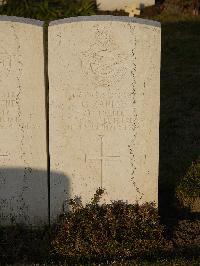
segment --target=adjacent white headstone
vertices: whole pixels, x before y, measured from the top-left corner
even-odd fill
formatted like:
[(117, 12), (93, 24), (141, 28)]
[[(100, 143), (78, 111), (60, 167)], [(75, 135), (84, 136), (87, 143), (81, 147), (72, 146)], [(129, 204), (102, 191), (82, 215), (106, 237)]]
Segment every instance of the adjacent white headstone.
[[(123, 200), (132, 203), (136, 201), (143, 202), (158, 201), (158, 169), (159, 147), (159, 115), (160, 93), (160, 51), (161, 47), (160, 38), (160, 23), (146, 20), (124, 17), (100, 16), (86, 17), (72, 18), (51, 22), (49, 29), (49, 67), (50, 101), (50, 146), (51, 168), (51, 194), (56, 195), (56, 190), (61, 188), (66, 195), (66, 199), (71, 198), (76, 195), (80, 196), (84, 204), (90, 200), (99, 186), (105, 188), (107, 193), (103, 198), (102, 202), (108, 203), (112, 200)], [(60, 211), (64, 200), (51, 196), (51, 219), (54, 220)], [(68, 188), (62, 187), (60, 182), (52, 171), (62, 173), (68, 180)]]
[(99, 10), (109, 11), (120, 10), (126, 10), (129, 8), (135, 7), (139, 9), (144, 9), (145, 7), (155, 5), (155, 0), (97, 0), (97, 5)]
[(12, 223), (22, 223), (34, 225), (40, 225), (48, 222), (48, 200), (47, 177), (46, 135), (45, 100), (44, 67), (43, 34), (43, 23), (35, 20), (25, 19), (13, 17), (1, 16), (0, 19), (0, 225), (8, 225)]

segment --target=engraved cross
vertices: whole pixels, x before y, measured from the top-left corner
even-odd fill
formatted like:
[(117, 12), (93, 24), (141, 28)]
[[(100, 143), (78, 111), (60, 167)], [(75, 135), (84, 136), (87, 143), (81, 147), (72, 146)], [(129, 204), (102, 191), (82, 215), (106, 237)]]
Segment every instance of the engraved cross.
[[(99, 160), (101, 164), (101, 187), (102, 189), (103, 175), (103, 164), (105, 161), (118, 161), (118, 159), (116, 160), (113, 158), (120, 158), (120, 156), (116, 155), (104, 155), (103, 148), (103, 137), (105, 136), (99, 135), (100, 139), (100, 145), (101, 143), (100, 150), (100, 157), (94, 158), (87, 157), (86, 153), (85, 156), (85, 162), (86, 164), (87, 160)], [(110, 157), (110, 160), (109, 159)]]

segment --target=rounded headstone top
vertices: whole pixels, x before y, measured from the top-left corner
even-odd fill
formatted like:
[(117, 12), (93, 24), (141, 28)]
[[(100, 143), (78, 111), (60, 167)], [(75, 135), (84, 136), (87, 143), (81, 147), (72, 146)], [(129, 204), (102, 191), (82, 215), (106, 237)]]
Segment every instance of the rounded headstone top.
[(42, 27), (44, 23), (43, 21), (33, 19), (21, 17), (11, 16), (2, 15), (1, 17), (0, 15), (0, 21), (4, 21), (15, 22), (28, 24), (40, 26)]
[(161, 23), (157, 21), (150, 20), (133, 17), (121, 16), (103, 15), (95, 15), (91, 16), (82, 16), (66, 18), (57, 20), (50, 22), (49, 26), (59, 25), (61, 24), (77, 22), (92, 21), (97, 21), (95, 22), (102, 21), (108, 21), (125, 22), (129, 23), (131, 22), (146, 25), (157, 27), (161, 28)]

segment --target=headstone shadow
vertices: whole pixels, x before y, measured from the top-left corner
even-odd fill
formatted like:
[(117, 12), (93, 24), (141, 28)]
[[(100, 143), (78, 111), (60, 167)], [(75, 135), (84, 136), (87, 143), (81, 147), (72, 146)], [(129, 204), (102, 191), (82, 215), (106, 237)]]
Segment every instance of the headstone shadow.
[[(69, 178), (61, 173), (57, 172), (53, 172), (56, 182), (56, 186), (48, 187), (48, 183), (47, 171), (28, 168), (0, 168), (0, 225), (4, 225), (21, 224), (37, 226), (48, 224), (49, 218), (49, 214), (51, 214), (51, 221), (54, 222), (63, 211), (63, 205), (70, 196), (70, 189)], [(68, 211), (66, 203), (65, 205), (65, 212)], [(44, 178), (45, 174), (47, 178)]]

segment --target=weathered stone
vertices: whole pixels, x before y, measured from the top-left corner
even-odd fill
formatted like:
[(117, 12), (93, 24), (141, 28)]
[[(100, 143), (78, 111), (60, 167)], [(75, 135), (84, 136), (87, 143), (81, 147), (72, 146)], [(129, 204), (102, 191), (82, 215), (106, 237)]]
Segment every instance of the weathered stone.
[(48, 200), (47, 177), (46, 135), (45, 102), (44, 67), (43, 36), (43, 23), (35, 20), (25, 19), (13, 17), (1, 16), (0, 19), (0, 141), (0, 225), (8, 225), (12, 223), (22, 223), (34, 225), (40, 225), (48, 222)]
[[(52, 22), (49, 28), (49, 67), (50, 101), (50, 143), (51, 171), (60, 172), (66, 176), (68, 187), (62, 187), (60, 181), (56, 181), (55, 175), (51, 172), (51, 192), (56, 196), (55, 189), (61, 189), (66, 195), (66, 199), (71, 198), (76, 195), (80, 196), (84, 204), (90, 200), (99, 186), (107, 190), (101, 202), (110, 203), (110, 200), (123, 200), (132, 203), (136, 201), (143, 202), (158, 201), (158, 169), (159, 147), (159, 114), (160, 92), (160, 24), (152, 21), (125, 17), (99, 16), (92, 16), (66, 19)], [(51, 217), (53, 221), (61, 211), (63, 200), (51, 198)]]

